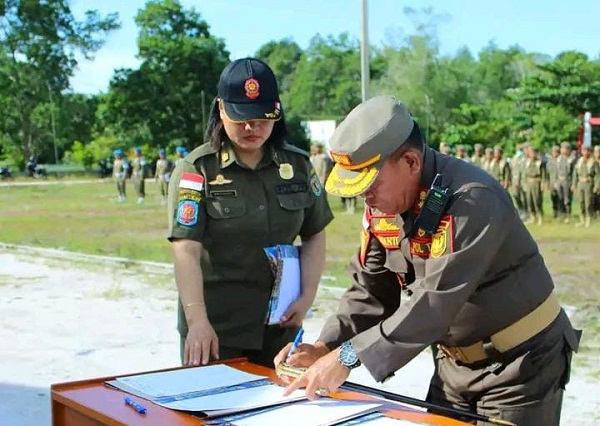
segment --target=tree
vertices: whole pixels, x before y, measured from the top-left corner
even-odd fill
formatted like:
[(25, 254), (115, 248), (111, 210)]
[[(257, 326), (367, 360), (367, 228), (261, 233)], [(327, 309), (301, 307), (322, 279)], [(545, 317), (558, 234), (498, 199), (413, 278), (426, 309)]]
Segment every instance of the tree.
[(11, 152), (21, 158), (42, 152), (47, 159), (52, 158), (47, 153), (47, 147), (52, 145), (54, 115), (61, 100), (62, 92), (69, 88), (69, 79), (77, 65), (76, 55), (80, 54), (88, 58), (103, 45), (102, 37), (108, 32), (119, 27), (116, 14), (110, 14), (103, 18), (95, 11), (88, 11), (83, 21), (76, 20), (71, 13), (68, 0), (39, 1), (29, 0), (4, 0), (4, 14), (0, 19), (0, 89), (3, 96), (2, 104), (6, 107), (9, 117), (0, 121), (0, 132), (4, 134), (2, 150)]
[(140, 29), (138, 40), (138, 57), (144, 61), (138, 70), (124, 69), (118, 70), (112, 80), (102, 113), (103, 119), (113, 130), (125, 147), (147, 143), (153, 147), (173, 147), (180, 144), (192, 149), (203, 142), (203, 134), (211, 101), (216, 95), (216, 87), (220, 73), (229, 61), (229, 54), (222, 39), (216, 38), (210, 34), (208, 25), (194, 9), (185, 10), (177, 0), (156, 0), (147, 2), (145, 9), (139, 11), (135, 19)]
[(313, 38), (297, 65), (289, 92), (288, 110), (293, 114), (308, 119), (326, 118), (340, 119), (361, 101), (360, 80), (360, 63), (359, 46), (357, 40), (351, 40), (347, 34), (343, 34), (336, 38), (331, 36), (324, 38), (318, 35)]

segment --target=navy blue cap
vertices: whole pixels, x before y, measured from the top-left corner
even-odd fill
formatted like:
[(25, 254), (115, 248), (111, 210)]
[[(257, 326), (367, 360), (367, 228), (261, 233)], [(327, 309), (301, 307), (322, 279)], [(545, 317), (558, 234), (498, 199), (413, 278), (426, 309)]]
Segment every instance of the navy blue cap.
[(264, 62), (254, 58), (243, 58), (232, 62), (222, 71), (218, 85), (218, 96), (223, 103), (225, 112), (229, 120), (235, 122), (241, 122), (251, 120), (279, 120), (281, 116), (281, 107), (276, 79), (274, 74), (270, 67)]

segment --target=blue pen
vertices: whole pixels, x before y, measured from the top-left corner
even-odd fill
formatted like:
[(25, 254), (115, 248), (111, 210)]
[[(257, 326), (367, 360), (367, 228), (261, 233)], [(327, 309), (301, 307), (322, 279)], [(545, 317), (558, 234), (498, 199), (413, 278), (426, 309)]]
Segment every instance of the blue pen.
[(294, 353), (302, 341), (304, 330), (303, 328), (300, 328), (295, 338), (286, 358), (286, 362), (288, 362), (290, 358)]
[(142, 414), (146, 414), (147, 410), (145, 407), (128, 397), (125, 397), (124, 400), (125, 403), (133, 408), (137, 413)]

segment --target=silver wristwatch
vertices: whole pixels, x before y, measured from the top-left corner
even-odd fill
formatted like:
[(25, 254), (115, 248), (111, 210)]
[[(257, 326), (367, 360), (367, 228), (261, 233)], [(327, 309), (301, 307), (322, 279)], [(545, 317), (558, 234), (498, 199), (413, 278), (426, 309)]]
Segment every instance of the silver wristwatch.
[(346, 341), (341, 344), (340, 349), (338, 360), (342, 365), (350, 369), (353, 369), (360, 366), (361, 362), (354, 350), (351, 341)]

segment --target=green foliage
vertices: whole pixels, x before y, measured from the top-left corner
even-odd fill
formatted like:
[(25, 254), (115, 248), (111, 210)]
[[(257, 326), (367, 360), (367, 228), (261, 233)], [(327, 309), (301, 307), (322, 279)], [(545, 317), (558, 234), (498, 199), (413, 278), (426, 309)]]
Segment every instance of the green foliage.
[[(10, 142), (10, 146), (3, 145), (7, 151), (17, 151), (19, 156), (26, 157), (32, 154), (41, 154), (49, 160), (47, 145), (54, 146), (54, 125), (56, 106), (61, 104), (62, 91), (69, 87), (69, 80), (77, 64), (77, 53), (87, 57), (101, 47), (103, 35), (119, 26), (115, 13), (103, 18), (95, 11), (87, 11), (85, 20), (77, 21), (72, 15), (68, 0), (40, 1), (21, 0), (4, 0), (5, 10), (0, 29), (0, 88), (2, 92), (2, 106), (9, 107), (6, 111), (7, 117), (0, 121), (0, 132), (8, 135), (4, 143)], [(44, 107), (48, 103), (52, 107)]]
[(138, 70), (124, 69), (118, 70), (111, 82), (109, 95), (103, 100), (102, 118), (124, 142), (127, 147), (147, 143), (154, 147), (174, 147), (176, 143), (191, 147), (201, 144), (211, 101), (216, 95), (216, 87), (220, 73), (229, 61), (229, 54), (222, 40), (211, 35), (208, 25), (194, 9), (185, 10), (177, 0), (149, 1), (136, 17), (136, 22), (140, 28), (138, 40), (139, 56), (143, 61)]
[(360, 79), (360, 62), (359, 45), (357, 40), (351, 40), (347, 34), (342, 34), (338, 38), (330, 37), (324, 38), (318, 35), (312, 39), (308, 48), (298, 62), (293, 78), (293, 82), (287, 97), (288, 111), (295, 115), (313, 119), (322, 118), (340, 119), (361, 101)]
[(85, 169), (89, 169), (94, 163), (94, 157), (92, 153), (84, 144), (79, 141), (75, 141), (72, 146), (72, 150), (65, 154), (65, 161), (69, 162), (73, 162), (82, 165)]

